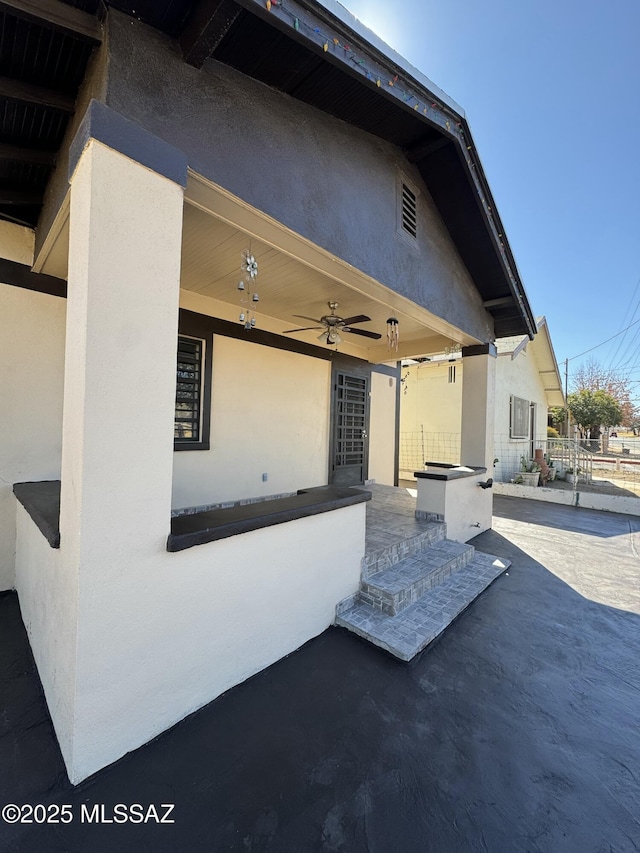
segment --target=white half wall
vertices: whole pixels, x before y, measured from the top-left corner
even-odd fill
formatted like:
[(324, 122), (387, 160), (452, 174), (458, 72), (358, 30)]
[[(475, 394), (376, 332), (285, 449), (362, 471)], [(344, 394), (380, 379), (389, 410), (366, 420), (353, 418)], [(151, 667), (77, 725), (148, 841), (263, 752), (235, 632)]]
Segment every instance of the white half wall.
[(179, 451), (174, 453), (172, 508), (179, 508), (296, 491), (301, 488), (326, 485), (328, 476), (328, 449), (330, 394), (330, 362), (215, 334), (213, 345), (211, 424), (211, 449), (207, 451)]
[(380, 484), (393, 486), (395, 482), (396, 393), (397, 381), (395, 377), (373, 372), (371, 378), (370, 432), (369, 441), (369, 465), (368, 472), (369, 478)]
[[(66, 300), (0, 283), (0, 315), (2, 327), (0, 335), (0, 396), (1, 402), (0, 433), (0, 590), (13, 588), (15, 575), (16, 502), (11, 489), (14, 482), (60, 478)], [(14, 243), (15, 254), (28, 256), (29, 229), (17, 229), (20, 240)], [(6, 241), (1, 241), (2, 251), (11, 253)]]

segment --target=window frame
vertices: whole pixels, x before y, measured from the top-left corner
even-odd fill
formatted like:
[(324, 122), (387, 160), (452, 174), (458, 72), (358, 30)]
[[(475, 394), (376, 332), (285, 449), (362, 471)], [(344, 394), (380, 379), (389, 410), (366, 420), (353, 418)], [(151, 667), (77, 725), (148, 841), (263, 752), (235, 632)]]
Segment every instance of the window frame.
[[(204, 322), (192, 314), (184, 314), (180, 311), (178, 337), (190, 338), (200, 341), (202, 345), (201, 367), (200, 432), (198, 440), (174, 438), (174, 451), (210, 450), (210, 442), (211, 396), (213, 334), (208, 323)], [(176, 343), (176, 359), (175, 378), (177, 387), (177, 340)]]
[[(530, 439), (530, 412), (531, 402), (512, 394), (510, 398), (509, 435), (511, 439), (526, 440)], [(517, 411), (520, 407), (520, 418)], [(524, 432), (519, 432), (518, 427)], [(517, 423), (520, 419), (520, 424)]]

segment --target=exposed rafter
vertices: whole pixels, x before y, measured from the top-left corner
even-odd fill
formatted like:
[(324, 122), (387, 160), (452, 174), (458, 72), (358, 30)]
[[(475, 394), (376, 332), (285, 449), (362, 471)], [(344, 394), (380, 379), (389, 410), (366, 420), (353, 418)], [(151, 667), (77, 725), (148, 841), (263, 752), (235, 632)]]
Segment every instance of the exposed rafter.
[(29, 103), (70, 113), (74, 112), (75, 104), (73, 98), (50, 89), (5, 77), (0, 77), (0, 97)]
[(11, 205), (22, 206), (41, 205), (42, 201), (42, 193), (38, 192), (19, 191), (0, 188), (0, 205)]
[(215, 49), (238, 17), (242, 9), (231, 0), (202, 0), (197, 5), (190, 16), (180, 37), (180, 43), (185, 61), (199, 69)]
[(97, 43), (102, 42), (102, 31), (100, 23), (94, 16), (66, 4), (58, 0), (0, 0), (0, 11), (18, 17), (33, 21), (86, 40)]
[(0, 143), (0, 161), (4, 160), (8, 161), (51, 166), (55, 164), (56, 157), (55, 153), (46, 151), (31, 149), (15, 146)]
[(416, 163), (432, 154), (444, 146), (451, 143), (451, 139), (446, 136), (441, 136), (437, 139), (433, 140), (416, 145), (406, 151), (406, 157), (411, 163)]

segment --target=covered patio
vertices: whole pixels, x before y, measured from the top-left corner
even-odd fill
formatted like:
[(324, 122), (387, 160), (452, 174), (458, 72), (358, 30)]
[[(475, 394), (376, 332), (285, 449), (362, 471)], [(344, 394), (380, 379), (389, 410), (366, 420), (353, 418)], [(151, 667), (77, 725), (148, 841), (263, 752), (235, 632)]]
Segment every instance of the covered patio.
[[(0, 597), (0, 675), (7, 701), (0, 734), (0, 800), (4, 803), (71, 804), (75, 820), (66, 825), (2, 824), (4, 849), (123, 851), (227, 850), (295, 853), (308, 850), (357, 852), (401, 849), (407, 853), (450, 850), (527, 850), (533, 853), (636, 848), (640, 845), (640, 785), (633, 769), (640, 761), (640, 593), (637, 582), (640, 529), (633, 518), (569, 507), (552, 506), (496, 496), (493, 528), (472, 543), (512, 561), (512, 566), (431, 648), (407, 667), (343, 631), (332, 628), (295, 653), (227, 693), (152, 742), (74, 788), (68, 782), (13, 592)], [(116, 803), (174, 803), (173, 824), (117, 824), (81, 822), (81, 807), (104, 803), (107, 819)]]

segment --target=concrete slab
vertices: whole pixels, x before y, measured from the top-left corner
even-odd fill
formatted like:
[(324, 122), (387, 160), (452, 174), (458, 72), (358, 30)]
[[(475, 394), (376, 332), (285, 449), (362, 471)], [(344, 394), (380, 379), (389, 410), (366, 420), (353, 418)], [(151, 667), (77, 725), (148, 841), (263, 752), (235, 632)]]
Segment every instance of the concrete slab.
[[(633, 517), (496, 497), (494, 528), (472, 542), (477, 548), (511, 559), (512, 565), (439, 640), (407, 666), (343, 630), (333, 629), (184, 721), (169, 732), (74, 789), (67, 783), (13, 593), (0, 597), (0, 803), (71, 804), (74, 818), (70, 824), (0, 824), (0, 851), (61, 851), (239, 851), (383, 853), (451, 853), (455, 851), (511, 851), (579, 853), (604, 850), (628, 851), (640, 849), (640, 525)], [(173, 824), (95, 824), (81, 821), (81, 807), (104, 803), (107, 818), (115, 803), (174, 803)]]

